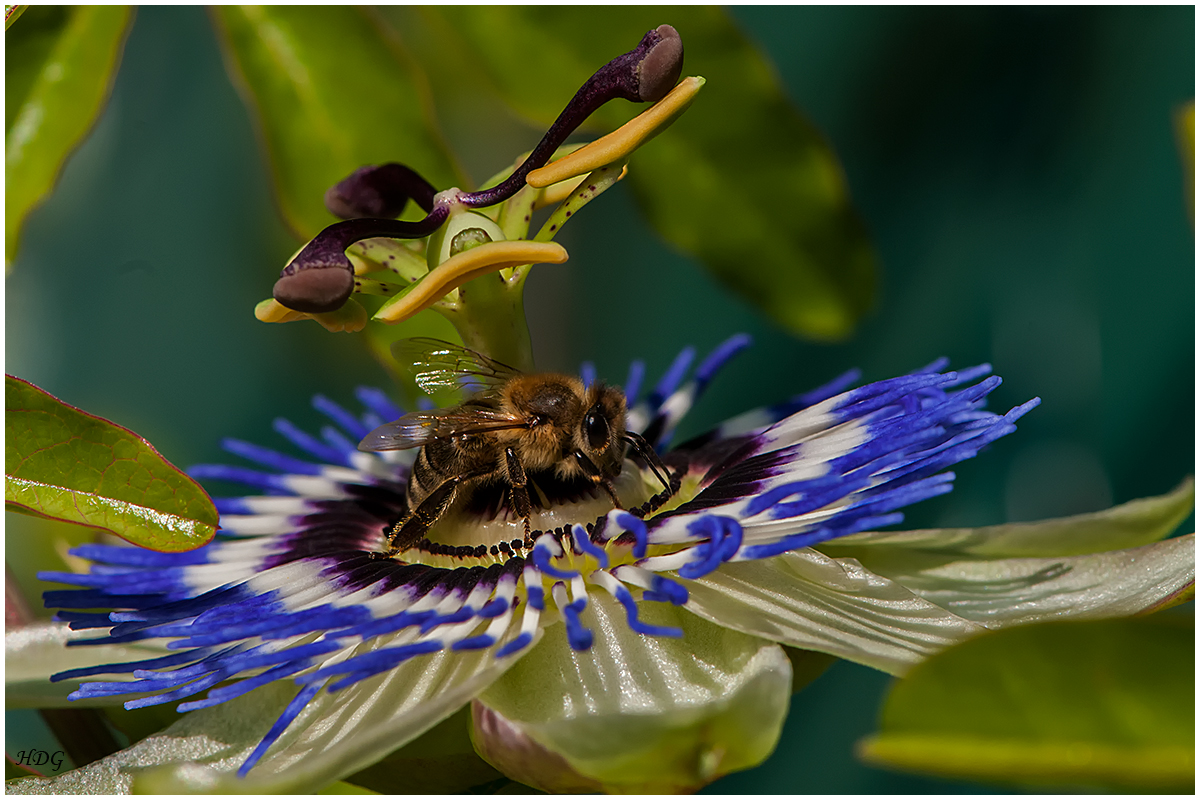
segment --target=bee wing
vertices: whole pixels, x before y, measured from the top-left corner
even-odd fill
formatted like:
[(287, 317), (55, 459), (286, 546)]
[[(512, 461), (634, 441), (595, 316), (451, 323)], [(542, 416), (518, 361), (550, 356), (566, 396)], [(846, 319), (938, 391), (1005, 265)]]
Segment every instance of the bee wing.
[(378, 451), (399, 450), (422, 446), (435, 440), (463, 434), (527, 427), (528, 421), (492, 409), (470, 406), (455, 406), (449, 408), (410, 413), (392, 422), (383, 425), (373, 430), (360, 442), (358, 449), (364, 451)]
[(411, 371), (418, 386), (427, 393), (447, 388), (456, 389), (468, 388), (472, 391), (490, 394), (515, 376), (520, 375), (520, 371), (471, 349), (432, 338), (421, 337), (402, 340), (393, 345), (392, 352), (400, 364)]

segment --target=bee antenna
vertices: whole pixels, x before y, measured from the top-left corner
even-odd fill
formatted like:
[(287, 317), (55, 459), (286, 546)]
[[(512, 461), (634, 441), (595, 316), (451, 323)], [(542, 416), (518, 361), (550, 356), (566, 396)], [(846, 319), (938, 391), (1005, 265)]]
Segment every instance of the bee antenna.
[(670, 490), (670, 483), (663, 475), (669, 471), (655, 451), (643, 437), (638, 434), (627, 431), (622, 438), (628, 443), (644, 458), (654, 474), (666, 489)]

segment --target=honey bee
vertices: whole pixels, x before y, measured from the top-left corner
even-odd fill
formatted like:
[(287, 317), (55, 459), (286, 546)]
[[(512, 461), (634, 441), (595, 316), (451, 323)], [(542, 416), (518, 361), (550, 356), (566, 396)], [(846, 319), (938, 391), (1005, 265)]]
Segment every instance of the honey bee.
[(420, 338), (401, 341), (393, 349), (401, 363), (411, 364), (418, 385), (427, 392), (447, 388), (477, 387), (475, 393), (460, 405), (405, 415), (370, 432), (358, 446), (361, 451), (386, 451), (420, 447), (408, 484), (406, 513), (388, 534), (388, 557), (417, 545), (456, 501), (468, 502), (472, 495), (487, 487), (500, 488), (510, 512), (523, 520), (525, 538), (530, 536), (531, 488), (532, 483), (575, 484), (602, 490), (617, 509), (622, 507), (612, 485), (622, 470), (627, 447), (633, 447), (665, 486), (667, 469), (644, 438), (626, 429), (626, 398), (619, 389), (598, 382), (586, 388), (577, 377), (552, 373), (527, 374), (475, 351), (437, 340)]

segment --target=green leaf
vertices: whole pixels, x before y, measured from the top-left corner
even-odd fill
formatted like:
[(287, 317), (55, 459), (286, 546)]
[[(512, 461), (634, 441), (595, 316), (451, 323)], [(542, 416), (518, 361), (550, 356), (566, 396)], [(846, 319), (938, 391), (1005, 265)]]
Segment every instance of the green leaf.
[(273, 171), (276, 189), (287, 223), (305, 239), (338, 220), (323, 207), (324, 191), (363, 165), (398, 161), (412, 167), (437, 187), (447, 188), (455, 183), (457, 171), (433, 121), (425, 79), (388, 26), (373, 12), (347, 6), (219, 6), (213, 10), (230, 68), (257, 118)]
[(20, 765), (6, 759), (6, 772), (5, 779), (6, 781), (29, 777), (35, 777), (39, 776), (33, 770)]
[(836, 656), (812, 650), (807, 650), (784, 645), (783, 649), (791, 663), (792, 671), (792, 694), (799, 692), (821, 675), (838, 660)]
[(317, 794), (362, 794), (373, 795), (378, 793), (372, 790), (343, 781), (339, 781), (332, 784), (317, 792)]
[(85, 136), (103, 109), (118, 65), (133, 12), (126, 6), (35, 6), (22, 16), (21, 22), (6, 33), (6, 110), (6, 263), (15, 257), (20, 229), (25, 217), (50, 191), (67, 157)]
[(167, 461), (145, 440), (129, 430), (68, 405), (27, 382), (6, 375), (6, 503), (9, 509), (107, 530), (137, 545), (160, 551), (186, 551), (203, 545), (215, 535), (218, 516), (212, 501), (198, 484)]
[(13, 24), (30, 7), (27, 5), (5, 5), (5, 27), (6, 31)]
[(980, 637), (930, 658), (896, 685), (884, 704), (879, 734), (861, 743), (860, 756), (874, 764), (946, 777), (1031, 786), (1065, 786), (1141, 792), (1192, 792), (1194, 780), (1194, 618), (1159, 617), (1078, 623), (1050, 623), (1010, 629)]
[[(438, 12), (466, 44), (452, 50), (473, 53), (493, 84), (518, 111), (547, 126), (586, 78), (606, 61), (634, 47), (646, 31), (666, 21), (678, 28), (686, 47), (684, 74), (706, 77), (705, 91), (684, 116), (631, 160), (628, 180), (652, 224), (669, 242), (697, 257), (724, 283), (789, 330), (815, 338), (834, 339), (848, 335), (874, 298), (874, 259), (864, 227), (852, 209), (840, 166), (821, 136), (786, 99), (770, 65), (720, 8), (627, 7), (618, 16), (601, 7), (441, 7)], [(618, 101), (597, 112), (595, 122), (606, 133), (642, 110)]]
[(1174, 115), (1174, 127), (1185, 180), (1185, 198), (1188, 205), (1189, 217), (1194, 217), (1195, 155), (1195, 105), (1194, 100), (1177, 109)]
[(414, 740), (371, 766), (348, 777), (347, 782), (384, 794), (459, 793), (504, 778), (501, 774), (477, 755), (470, 740), (471, 714), (467, 705)]

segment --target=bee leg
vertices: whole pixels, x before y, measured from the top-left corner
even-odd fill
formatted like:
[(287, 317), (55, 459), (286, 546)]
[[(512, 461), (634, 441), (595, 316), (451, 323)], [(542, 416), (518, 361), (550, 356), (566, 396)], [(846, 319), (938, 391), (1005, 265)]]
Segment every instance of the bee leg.
[(444, 513), (454, 499), (456, 491), (465, 476), (456, 476), (446, 480), (426, 496), (419, 505), (393, 528), (388, 538), (388, 557), (393, 556), (413, 546), (422, 540), (430, 528)]
[(655, 450), (643, 437), (636, 433), (627, 431), (624, 438), (647, 463), (654, 474), (660, 481), (666, 489), (670, 490), (670, 481), (663, 475), (669, 475), (670, 471), (663, 463)]
[(623, 507), (613, 488), (611, 481), (604, 476), (596, 465), (581, 451), (576, 450), (573, 455), (577, 464), (592, 483), (603, 488), (613, 502), (616, 509), (622, 509)]
[(512, 447), (508, 447), (505, 451), (506, 464), (510, 489), (511, 504), (514, 511), (524, 519), (524, 536), (529, 537), (531, 530), (530, 518), (531, 512), (531, 503), (527, 488), (527, 479), (524, 469)]

